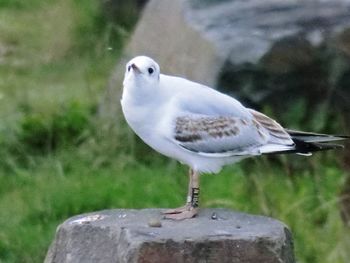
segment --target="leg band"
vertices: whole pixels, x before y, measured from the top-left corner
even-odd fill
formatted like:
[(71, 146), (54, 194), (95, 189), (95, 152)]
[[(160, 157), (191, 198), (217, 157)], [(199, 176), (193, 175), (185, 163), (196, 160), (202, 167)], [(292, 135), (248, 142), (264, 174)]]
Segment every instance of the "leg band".
[(199, 188), (192, 188), (191, 199), (191, 206), (195, 208), (199, 206)]

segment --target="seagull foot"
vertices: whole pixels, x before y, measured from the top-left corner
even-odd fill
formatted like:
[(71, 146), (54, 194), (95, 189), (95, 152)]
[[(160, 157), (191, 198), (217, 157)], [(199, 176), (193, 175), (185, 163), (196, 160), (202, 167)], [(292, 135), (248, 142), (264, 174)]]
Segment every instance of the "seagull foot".
[(162, 212), (162, 214), (166, 215), (169, 214), (178, 214), (183, 212), (188, 211), (191, 209), (191, 205), (189, 203), (185, 205), (177, 208), (172, 209), (168, 209), (168, 210)]
[[(180, 220), (189, 219), (195, 217), (198, 213), (198, 208), (196, 208), (189, 206), (184, 206), (183, 208), (187, 207), (186, 208), (186, 209), (182, 211), (175, 213), (162, 213), (165, 214), (164, 217), (165, 219)], [(177, 209), (173, 209), (171, 210), (175, 210)], [(182, 208), (177, 208), (180, 209)]]

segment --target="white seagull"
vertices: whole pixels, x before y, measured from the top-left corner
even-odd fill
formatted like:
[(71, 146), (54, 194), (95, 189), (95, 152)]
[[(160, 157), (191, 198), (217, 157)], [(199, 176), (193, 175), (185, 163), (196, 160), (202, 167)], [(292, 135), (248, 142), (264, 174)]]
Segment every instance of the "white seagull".
[(341, 145), (327, 143), (329, 142), (349, 138), (345, 136), (336, 136), (303, 132), (284, 129), (279, 123), (259, 112), (245, 107), (235, 99), (206, 86), (178, 77), (161, 74), (159, 65), (151, 58), (144, 56), (137, 56), (127, 63), (123, 86), (123, 92), (121, 102), (122, 108), (126, 121), (136, 134), (147, 144), (155, 150), (190, 167), (188, 192), (186, 204), (182, 207), (165, 211), (165, 218), (180, 220), (193, 217), (198, 213), (199, 185), (199, 173), (218, 173), (224, 165), (234, 163), (248, 157), (258, 156), (263, 154), (290, 153), (309, 155), (314, 151), (331, 149), (341, 147)]

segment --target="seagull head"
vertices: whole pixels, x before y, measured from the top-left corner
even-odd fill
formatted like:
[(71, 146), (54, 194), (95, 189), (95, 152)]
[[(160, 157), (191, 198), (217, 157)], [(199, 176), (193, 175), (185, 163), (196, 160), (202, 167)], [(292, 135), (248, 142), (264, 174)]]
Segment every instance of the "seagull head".
[(138, 56), (130, 60), (126, 65), (126, 69), (124, 79), (124, 87), (133, 86), (151, 87), (158, 84), (159, 80), (160, 70), (159, 65), (152, 59), (146, 56)]

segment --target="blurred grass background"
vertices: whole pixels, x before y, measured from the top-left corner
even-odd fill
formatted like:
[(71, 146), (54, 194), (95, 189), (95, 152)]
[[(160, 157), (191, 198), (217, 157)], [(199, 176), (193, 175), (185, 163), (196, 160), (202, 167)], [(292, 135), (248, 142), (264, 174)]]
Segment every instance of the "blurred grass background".
[[(126, 127), (116, 127), (127, 131), (117, 133), (104, 131), (96, 116), (97, 107), (122, 48), (137, 19), (137, 1), (124, 1), (126, 6), (111, 20), (97, 0), (31, 0), (1, 0), (0, 6), (0, 262), (42, 262), (59, 223), (73, 215), (102, 209), (117, 208), (175, 207), (183, 203), (187, 186), (187, 168), (161, 157), (142, 144)], [(202, 175), (202, 190), (201, 203), (203, 207), (224, 207), (251, 213), (267, 215), (281, 220), (290, 226), (294, 235), (296, 254), (299, 262), (348, 262), (350, 242), (349, 230), (342, 222), (339, 211), (339, 195), (346, 178), (339, 161), (341, 152), (319, 154), (310, 158), (296, 156), (250, 159), (225, 169), (217, 176)], [(295, 114), (289, 116), (291, 122), (296, 122), (301, 112), (296, 105)]]

